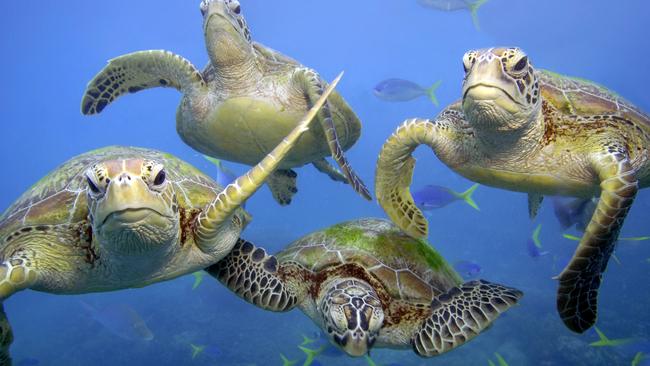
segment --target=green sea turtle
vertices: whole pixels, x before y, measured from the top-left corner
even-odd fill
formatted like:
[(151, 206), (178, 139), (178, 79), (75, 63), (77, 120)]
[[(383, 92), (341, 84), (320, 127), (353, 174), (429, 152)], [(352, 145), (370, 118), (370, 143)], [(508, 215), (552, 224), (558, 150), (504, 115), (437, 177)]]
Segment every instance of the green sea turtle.
[[(326, 84), (315, 71), (276, 51), (252, 41), (238, 0), (207, 0), (200, 3), (205, 41), (210, 61), (202, 72), (181, 56), (162, 50), (140, 51), (115, 58), (89, 82), (81, 104), (82, 113), (87, 115), (99, 113), (110, 103), (123, 94), (156, 87), (173, 87), (184, 93), (176, 115), (177, 130), (183, 141), (196, 150), (208, 156), (253, 166), (284, 138), (321, 94)], [(267, 182), (276, 201), (283, 205), (289, 204), (296, 191), (296, 173), (290, 169), (310, 163), (334, 180), (351, 183), (352, 187), (368, 200), (371, 195), (348, 163), (343, 152), (351, 147), (360, 136), (361, 122), (339, 94), (335, 92), (329, 99), (318, 118), (322, 128), (313, 128), (303, 136), (298, 144)], [(324, 159), (331, 155), (341, 168), (343, 175)]]
[(559, 276), (557, 307), (563, 321), (572, 331), (583, 332), (595, 323), (597, 315), (597, 295), (602, 276), (624, 220), (638, 190), (650, 185), (650, 118), (630, 103), (599, 85), (583, 80), (534, 69), (525, 53), (517, 48), (492, 48), (465, 53), (463, 60), (465, 71), (461, 100), (449, 106), (434, 119), (409, 119), (386, 141), (379, 155), (375, 181), (378, 200), (390, 218), (413, 237), (427, 237), (428, 222), (413, 202), (409, 189), (415, 161), (410, 154), (421, 144), (429, 145), (442, 162), (464, 177), (485, 185), (529, 193), (529, 211), (533, 216), (544, 195), (562, 195), (589, 198), (600, 195), (596, 210), (572, 259)]
[[(288, 136), (256, 166), (227, 186), (222, 187), (193, 167), (171, 155), (148, 149), (125, 147), (108, 147), (77, 156), (60, 166), (29, 189), (0, 216), (0, 302), (5, 300), (16, 292), (27, 288), (57, 294), (73, 294), (115, 290), (142, 286), (170, 279), (202, 269), (222, 259), (235, 245), (242, 230), (249, 221), (249, 216), (240, 206), (254, 193), (288, 153), (313, 119), (336, 83), (336, 79), (310, 111)], [(10, 365), (9, 347), (13, 337), (10, 326), (0, 303), (0, 365)]]
[(352, 356), (360, 356), (369, 352), (371, 347), (412, 348), (419, 356), (430, 357), (449, 351), (473, 338), (486, 328), (503, 312), (518, 302), (523, 294), (518, 290), (481, 280), (463, 283), (460, 277), (434, 249), (423, 240), (411, 238), (387, 220), (369, 218), (342, 223), (308, 235), (294, 242), (275, 256), (270, 256), (263, 250), (244, 240), (240, 241), (226, 257), (206, 270), (243, 299), (266, 310), (287, 311), (297, 306), (327, 334), (331, 341)]

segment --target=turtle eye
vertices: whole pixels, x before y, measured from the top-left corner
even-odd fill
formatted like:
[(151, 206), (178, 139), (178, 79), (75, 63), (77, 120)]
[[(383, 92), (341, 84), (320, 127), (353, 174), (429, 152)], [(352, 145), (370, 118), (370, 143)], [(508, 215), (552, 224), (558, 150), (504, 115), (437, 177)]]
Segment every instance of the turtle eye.
[(100, 190), (97, 186), (92, 180), (90, 177), (86, 176), (87, 183), (89, 188), (94, 194), (98, 194), (102, 192)]
[(475, 59), (472, 57), (471, 56), (470, 51), (463, 56), (463, 68), (465, 73), (467, 74), (473, 65)]
[(239, 15), (241, 11), (240, 5), (238, 1), (233, 1), (229, 3), (229, 7), (235, 14)]
[(153, 182), (153, 184), (157, 186), (161, 185), (165, 182), (166, 178), (166, 174), (163, 168), (157, 174)]
[(527, 56), (523, 56), (513, 67), (512, 70), (516, 72), (520, 72), (523, 71), (528, 64), (528, 60)]

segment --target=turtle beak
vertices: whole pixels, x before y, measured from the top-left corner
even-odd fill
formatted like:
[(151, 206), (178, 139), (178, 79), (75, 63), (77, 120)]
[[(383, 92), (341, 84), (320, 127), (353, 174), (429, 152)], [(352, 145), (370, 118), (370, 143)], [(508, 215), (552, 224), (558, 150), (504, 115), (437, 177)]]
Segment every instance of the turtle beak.
[(362, 356), (369, 352), (370, 346), (370, 341), (368, 336), (365, 334), (361, 336), (354, 337), (348, 342), (348, 346), (346, 350), (349, 355), (353, 356)]
[(505, 77), (499, 60), (495, 58), (491, 58), (480, 62), (474, 66), (474, 70), (468, 75), (463, 85), (463, 96), (462, 103), (464, 110), (469, 110), (475, 108), (480, 108), (484, 103), (494, 104), (511, 114), (517, 113), (520, 109), (522, 104), (517, 98), (521, 96), (514, 82)]
[(369, 337), (369, 333), (356, 330), (354, 331), (347, 331), (343, 337), (339, 337), (335, 336), (334, 341), (349, 355), (354, 357), (358, 357), (367, 354), (374, 343), (374, 338)]
[(129, 173), (124, 172), (111, 181), (107, 189), (106, 197), (98, 206), (95, 215), (97, 223), (102, 226), (109, 221), (114, 221), (118, 223), (135, 223), (146, 219), (153, 215), (158, 217), (166, 223), (169, 219), (165, 214), (168, 210), (163, 199), (157, 195), (151, 194), (145, 183), (141, 180)]

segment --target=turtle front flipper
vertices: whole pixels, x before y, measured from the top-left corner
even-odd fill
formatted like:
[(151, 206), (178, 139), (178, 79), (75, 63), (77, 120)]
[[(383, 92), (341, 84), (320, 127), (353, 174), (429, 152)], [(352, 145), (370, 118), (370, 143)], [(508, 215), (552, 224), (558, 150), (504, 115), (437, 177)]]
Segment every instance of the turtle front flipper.
[(131, 53), (109, 60), (108, 65), (103, 68), (88, 84), (81, 103), (81, 110), (83, 114), (88, 115), (100, 113), (107, 105), (125, 93), (134, 93), (144, 89), (159, 87), (174, 87), (186, 95), (203, 90), (206, 86), (200, 72), (187, 60), (180, 56), (164, 50), (150, 50)]
[(12, 329), (7, 317), (2, 303), (0, 301), (0, 366), (11, 366), (12, 363), (9, 351), (10, 346), (13, 341), (13, 334)]
[(0, 264), (0, 301), (4, 301), (16, 292), (30, 287), (36, 280), (36, 270), (31, 266), (31, 262), (26, 256), (20, 253), (7, 259), (7, 260)]
[[(326, 102), (321, 110), (319, 120), (325, 134), (330, 151), (333, 158), (341, 169), (347, 180), (356, 192), (366, 199), (371, 200), (372, 198), (369, 191), (363, 182), (354, 171), (345, 157), (344, 152), (340, 144), (331, 113), (329, 102)], [(323, 94), (323, 82), (320, 77), (313, 69), (303, 68), (297, 71), (294, 76), (298, 82), (304, 89), (311, 105)]]
[(278, 276), (278, 260), (273, 256), (267, 255), (264, 249), (255, 247), (251, 242), (240, 239), (230, 253), (220, 261), (206, 269), (206, 271), (239, 296), (248, 302), (266, 310), (275, 311), (289, 311), (298, 303), (298, 296)]
[(319, 171), (329, 176), (332, 180), (341, 182), (348, 183), (348, 181), (343, 173), (342, 173), (337, 169), (330, 164), (327, 160), (323, 158), (315, 161), (311, 164)]
[(557, 300), (557, 308), (563, 321), (568, 328), (580, 334), (594, 325), (597, 317), (597, 296), (603, 273), (614, 248), (620, 229), (638, 190), (638, 183), (635, 171), (627, 155), (619, 151), (604, 154), (594, 157), (592, 164), (600, 180), (601, 195), (595, 211), (590, 221), (572, 259), (558, 277), (559, 281)]
[(463, 155), (456, 146), (463, 146), (463, 141), (459, 141), (461, 134), (457, 131), (456, 122), (462, 119), (462, 112), (449, 106), (436, 120), (424, 119), (410, 119), (405, 121), (385, 142), (379, 154), (375, 176), (375, 193), (379, 203), (392, 221), (409, 235), (415, 238), (426, 238), (428, 234), (428, 223), (424, 215), (414, 202), (410, 190), (415, 161), (411, 154), (417, 147), (423, 144), (428, 145), (440, 159), (446, 162), (461, 160)]
[(212, 202), (207, 205), (195, 219), (194, 232), (197, 245), (204, 252), (211, 252), (222, 244), (217, 240), (224, 224), (243, 203), (264, 184), (266, 180), (277, 168), (297, 143), (301, 135), (309, 129), (309, 125), (334, 89), (341, 77), (342, 72), (328, 87), (308, 112), (296, 126), (272, 151), (255, 166), (224, 188), (215, 198)]
[(297, 177), (297, 173), (290, 169), (278, 169), (269, 176), (266, 182), (272, 193), (273, 198), (281, 205), (287, 205), (291, 203), (292, 197), (298, 192), (296, 183)]
[(430, 357), (447, 352), (467, 342), (484, 330), (501, 314), (517, 303), (524, 293), (515, 289), (481, 280), (465, 282), (461, 287), (455, 287), (433, 300), (431, 306), (432, 313), (422, 324), (412, 339), (412, 345), (416, 353), (423, 357)]
[(0, 265), (0, 366), (9, 366), (12, 364), (9, 350), (10, 346), (13, 341), (13, 333), (9, 322), (4, 311), (3, 302), (16, 292), (29, 287), (35, 282), (36, 276), (36, 272), (29, 265), (29, 260), (19, 255), (10, 258)]

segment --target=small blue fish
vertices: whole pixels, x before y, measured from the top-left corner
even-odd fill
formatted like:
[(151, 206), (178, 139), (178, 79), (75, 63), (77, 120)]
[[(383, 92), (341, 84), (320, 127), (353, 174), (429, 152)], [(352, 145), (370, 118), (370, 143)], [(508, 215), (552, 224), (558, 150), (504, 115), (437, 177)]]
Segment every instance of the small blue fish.
[(632, 366), (643, 366), (648, 365), (650, 364), (648, 361), (647, 363), (648, 357), (642, 352), (637, 352), (634, 357), (631, 363)]
[(470, 261), (466, 260), (462, 260), (454, 263), (454, 269), (465, 279), (470, 279), (475, 278), (481, 273), (482, 269), (477, 263)]
[(192, 290), (195, 290), (202, 282), (205, 275), (205, 272), (203, 271), (197, 271), (193, 273), (192, 274), (194, 278), (194, 281), (192, 286)]
[(575, 225), (576, 229), (581, 232), (584, 232), (593, 215), (596, 208), (597, 202), (595, 199), (575, 199), (563, 197), (553, 197), (552, 199), (555, 215), (563, 231)]
[[(497, 360), (498, 364), (498, 366), (509, 366), (505, 359), (497, 352), (495, 352), (494, 355)], [(492, 361), (488, 359), (488, 365), (493, 366), (497, 366)]]
[(212, 163), (216, 166), (217, 170), (217, 175), (216, 180), (219, 185), (224, 188), (237, 179), (237, 177), (231, 170), (224, 166), (223, 162), (219, 159), (214, 158), (204, 155), (204, 158)]
[(302, 335), (303, 340), (300, 346), (304, 346), (316, 342), (320, 337), (321, 332), (317, 331), (315, 331), (312, 335), (312, 337), (311, 338), (303, 334)]
[(92, 306), (82, 301), (81, 304), (91, 317), (103, 326), (109, 331), (115, 335), (126, 340), (137, 340), (150, 341), (155, 337), (139, 314), (134, 309), (127, 305), (121, 304), (109, 306), (99, 310)]
[(205, 346), (203, 345), (197, 345), (190, 343), (191, 353), (191, 359), (193, 360), (195, 359), (202, 354), (205, 348)]
[(541, 229), (541, 223), (535, 229), (531, 237), (527, 241), (527, 247), (528, 253), (531, 257), (535, 258), (543, 256), (550, 253), (547, 251), (541, 251), (542, 247), (539, 237)]
[[(222, 189), (228, 186), (228, 185), (236, 180), (238, 176), (228, 168), (224, 166), (223, 162), (219, 159), (214, 158), (204, 155), (204, 158), (215, 165), (217, 168), (217, 175), (216, 180), (218, 184)], [(242, 203), (242, 208), (246, 208), (246, 203)]]
[(377, 97), (383, 100), (393, 102), (402, 102), (412, 100), (422, 96), (427, 95), (435, 106), (439, 105), (435, 92), (442, 82), (438, 81), (428, 88), (425, 88), (413, 82), (407, 80), (392, 78), (381, 82), (374, 87), (373, 92)]
[(195, 359), (201, 356), (206, 356), (213, 360), (217, 360), (221, 357), (223, 353), (219, 347), (215, 345), (197, 345), (190, 342), (191, 354), (191, 359)]
[(443, 11), (451, 11), (466, 10), (470, 11), (473, 23), (476, 29), (480, 31), (480, 26), (477, 13), (479, 8), (489, 0), (478, 0), (474, 1), (466, 0), (418, 0), (418, 3), (422, 6), (433, 9)]
[(445, 187), (434, 185), (426, 185), (421, 189), (413, 193), (412, 197), (416, 205), (423, 211), (428, 211), (441, 208), (457, 201), (463, 201), (475, 209), (481, 211), (472, 198), (472, 194), (480, 184), (475, 184), (464, 192), (459, 193)]
[(283, 363), (283, 365), (281, 366), (293, 366), (298, 364), (298, 360), (291, 360), (284, 355), (285, 354), (280, 353), (279, 355)]
[(594, 326), (594, 330), (595, 330), (600, 340), (588, 344), (593, 347), (615, 347), (627, 344), (634, 342), (634, 338), (609, 339), (598, 327)]
[(298, 348), (302, 350), (305, 355), (305, 358), (298, 361), (298, 364), (302, 364), (304, 366), (322, 366), (320, 362), (314, 358), (321, 354), (322, 350), (321, 349), (317, 349), (317, 350), (304, 347), (305, 346), (298, 346)]
[[(621, 242), (636, 242), (648, 240), (650, 239), (650, 236), (642, 236), (638, 237), (621, 237), (617, 238), (616, 244), (618, 245)], [(564, 238), (575, 241), (581, 241), (582, 238), (571, 234), (564, 233), (563, 236)], [(615, 252), (612, 252), (612, 259), (617, 263), (620, 265), (621, 263), (620, 259), (616, 256)]]
[(342, 350), (331, 342), (323, 332), (318, 331), (313, 339), (311, 339), (310, 348), (317, 350), (319, 355), (330, 357), (338, 357), (347, 355)]

